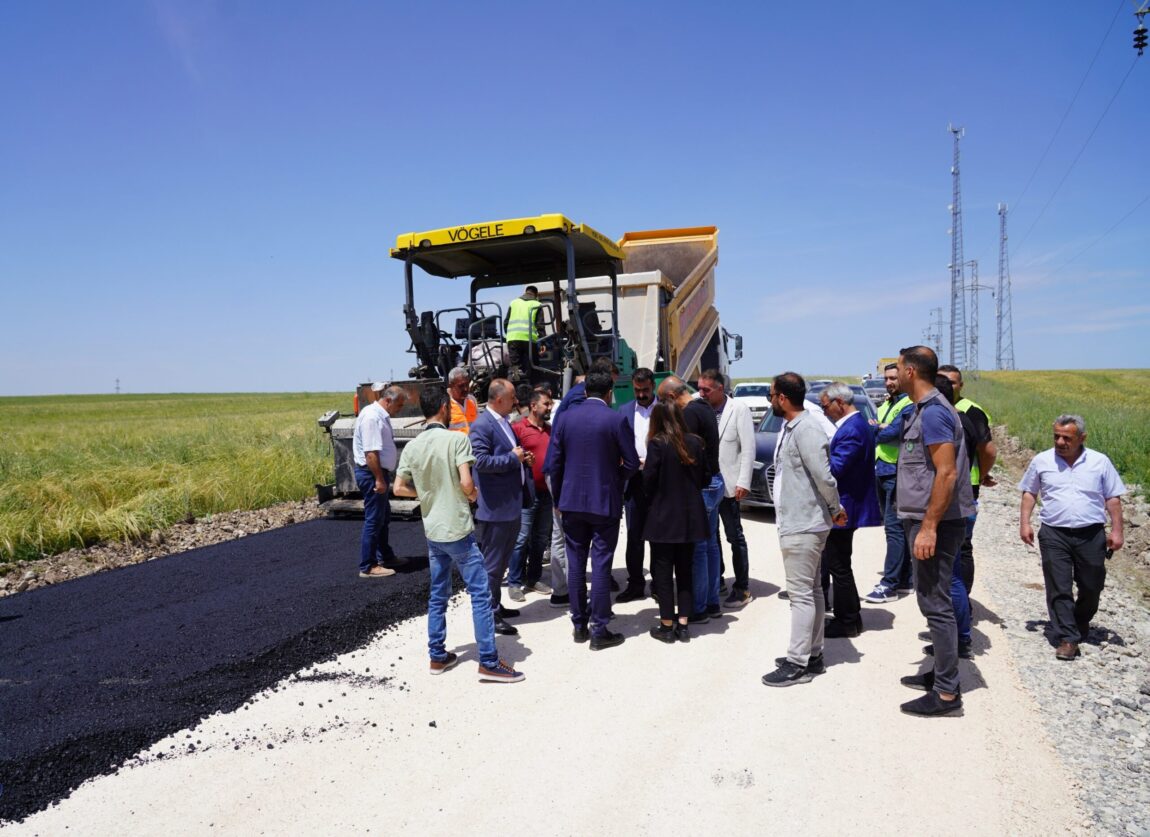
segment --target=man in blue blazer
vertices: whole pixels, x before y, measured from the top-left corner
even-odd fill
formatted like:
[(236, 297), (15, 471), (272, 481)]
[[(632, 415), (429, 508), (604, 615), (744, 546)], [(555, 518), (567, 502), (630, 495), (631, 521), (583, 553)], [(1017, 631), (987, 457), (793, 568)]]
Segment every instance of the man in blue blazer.
[(874, 432), (865, 417), (853, 405), (854, 393), (846, 383), (834, 382), (820, 393), (820, 400), (824, 413), (837, 426), (829, 448), (831, 471), (837, 482), (842, 506), (847, 515), (847, 521), (830, 532), (822, 554), (833, 583), (834, 618), (826, 625), (825, 636), (829, 638), (856, 637), (863, 629), (859, 596), (851, 564), (854, 532), (856, 528), (882, 525), (883, 519), (878, 503), (874, 461), (875, 457)]
[(471, 426), (469, 435), (476, 460), (473, 469), (478, 495), (475, 532), (488, 574), (496, 634), (515, 635), (518, 630), (506, 622), (506, 618), (519, 615), (519, 611), (501, 606), (501, 584), (519, 532), (525, 492), (533, 497), (534, 484), (530, 472), (533, 456), (519, 445), (507, 417), (516, 406), (515, 388), (508, 379), (495, 379), (490, 383), (486, 408)]
[[(598, 650), (622, 644), (624, 637), (607, 629), (611, 614), (610, 571), (622, 514), (624, 485), (639, 468), (633, 432), (622, 415), (609, 407), (613, 382), (610, 373), (594, 370), (586, 378), (587, 401), (578, 408), (578, 420), (562, 420), (553, 430), (549, 453), (554, 454), (551, 485), (555, 505), (562, 517), (567, 551), (571, 613), (576, 643), (590, 640), (591, 650)], [(586, 576), (588, 556), (591, 560), (592, 575), (589, 614)]]

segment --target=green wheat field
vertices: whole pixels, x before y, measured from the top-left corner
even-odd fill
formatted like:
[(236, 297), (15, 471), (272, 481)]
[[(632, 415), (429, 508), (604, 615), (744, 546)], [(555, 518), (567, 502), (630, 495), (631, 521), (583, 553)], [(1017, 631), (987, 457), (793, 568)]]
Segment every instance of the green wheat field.
[[(351, 410), (349, 393), (290, 393), (286, 394), (202, 394), (23, 397), (0, 398), (0, 562), (30, 559), (105, 540), (132, 540), (181, 520), (223, 511), (260, 508), (278, 502), (314, 496), (314, 483), (331, 481), (331, 445), (314, 420), (329, 409)], [(1150, 486), (1150, 370), (1101, 370), (1091, 371), (986, 372), (968, 381), (967, 392), (1028, 446), (1039, 450), (1051, 446), (1051, 421), (1061, 412), (1078, 412), (1086, 418), (1090, 445), (1110, 455), (1128, 483)], [(744, 378), (769, 381), (770, 375)]]
[(329, 409), (351, 410), (350, 394), (292, 394), (202, 394), (17, 397), (0, 398), (0, 562), (33, 558), (100, 541), (134, 539), (184, 519), (227, 510), (261, 508), (278, 502), (314, 496), (314, 483), (331, 481), (331, 446), (315, 420)]
[(983, 372), (975, 379), (968, 378), (964, 393), (985, 407), (996, 424), (1006, 424), (1010, 433), (1031, 449), (1042, 450), (1053, 446), (1052, 421), (1062, 413), (1079, 414), (1086, 420), (1087, 446), (1108, 454), (1128, 485), (1138, 485), (1143, 496), (1150, 485), (1150, 370), (1110, 370)]

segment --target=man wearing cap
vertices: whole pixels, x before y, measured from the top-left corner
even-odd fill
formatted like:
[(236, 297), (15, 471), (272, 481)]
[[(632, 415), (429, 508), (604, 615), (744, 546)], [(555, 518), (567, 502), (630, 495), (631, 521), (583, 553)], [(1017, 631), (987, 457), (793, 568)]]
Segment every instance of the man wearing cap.
[(400, 564), (388, 542), (390, 517), (389, 484), (397, 465), (397, 452), (390, 420), (405, 406), (406, 394), (402, 388), (377, 381), (371, 387), (370, 403), (362, 409), (356, 418), (353, 435), (354, 476), (364, 502), (364, 524), (361, 539), (359, 574), (361, 578), (378, 578), (393, 575), (395, 570), (390, 567)]
[(542, 303), (537, 299), (538, 289), (534, 286), (527, 286), (522, 295), (511, 302), (504, 322), (506, 343), (508, 347), (509, 377), (513, 383), (530, 382), (531, 356), (531, 346), (543, 335), (543, 327), (540, 318)]

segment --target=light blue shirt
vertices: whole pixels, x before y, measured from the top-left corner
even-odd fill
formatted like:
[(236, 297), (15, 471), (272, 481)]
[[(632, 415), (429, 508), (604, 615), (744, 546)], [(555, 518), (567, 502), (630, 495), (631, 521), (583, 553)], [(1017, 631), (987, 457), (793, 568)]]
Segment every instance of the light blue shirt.
[(356, 466), (367, 467), (366, 454), (371, 451), (378, 452), (381, 468), (393, 474), (397, 466), (398, 452), (395, 443), (389, 415), (377, 400), (362, 409), (356, 419), (353, 432), (353, 456)]
[(1021, 491), (1033, 494), (1041, 500), (1040, 521), (1045, 525), (1072, 528), (1081, 528), (1106, 522), (1105, 501), (1126, 494), (1126, 489), (1118, 473), (1106, 455), (1084, 447), (1081, 453), (1072, 465), (1057, 455), (1053, 448), (1037, 454), (1030, 463), (1019, 485)]

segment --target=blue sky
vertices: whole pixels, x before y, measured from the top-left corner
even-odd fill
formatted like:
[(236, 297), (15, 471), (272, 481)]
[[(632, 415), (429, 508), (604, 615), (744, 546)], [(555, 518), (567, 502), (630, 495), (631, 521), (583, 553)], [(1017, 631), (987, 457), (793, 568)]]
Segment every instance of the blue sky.
[[(402, 268), (387, 252), (400, 232), (557, 211), (615, 237), (629, 230), (713, 224), (721, 228), (718, 305), (728, 328), (744, 335), (746, 355), (734, 374), (864, 372), (900, 346), (921, 341), (932, 307), (949, 305), (951, 121), (966, 128), (962, 157), (965, 251), (988, 285), (998, 276), (998, 201), (1010, 203), (1015, 351), (1018, 368), (1150, 367), (1147, 235), (1150, 207), (1145, 150), (1150, 123), (1150, 55), (1135, 62), (1130, 0), (933, 3), (527, 3), (239, 2), (9, 2), (0, 7), (0, 300), (0, 395), (73, 392), (164, 391), (346, 390), (360, 380), (404, 376), (411, 362), (402, 328)], [(464, 284), (430, 278), (416, 290), (422, 308), (464, 298)], [(994, 366), (993, 300), (982, 296), (981, 366)]]

